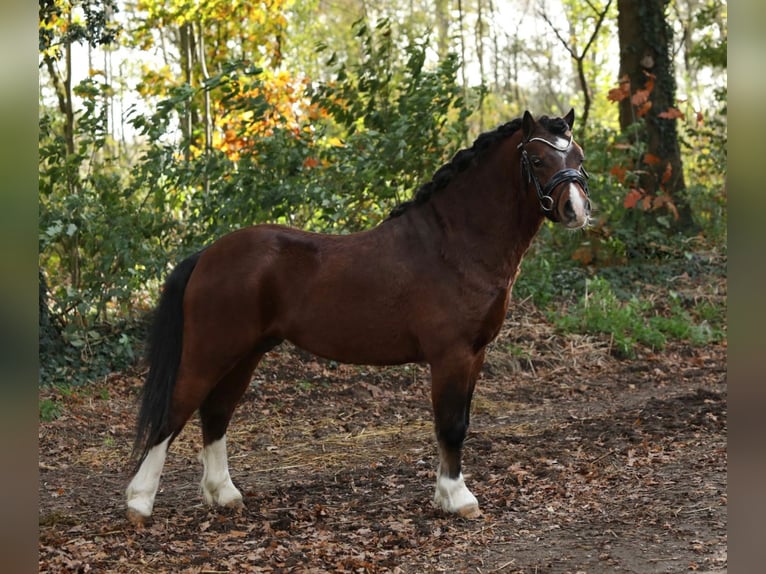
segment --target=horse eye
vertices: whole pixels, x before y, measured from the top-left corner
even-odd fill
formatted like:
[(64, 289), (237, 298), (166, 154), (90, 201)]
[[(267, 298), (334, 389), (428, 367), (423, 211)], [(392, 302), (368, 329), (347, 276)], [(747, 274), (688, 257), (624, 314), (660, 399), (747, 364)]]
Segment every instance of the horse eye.
[(532, 159), (532, 163), (534, 167), (539, 167), (541, 166), (543, 162), (542, 161), (539, 157), (533, 157)]

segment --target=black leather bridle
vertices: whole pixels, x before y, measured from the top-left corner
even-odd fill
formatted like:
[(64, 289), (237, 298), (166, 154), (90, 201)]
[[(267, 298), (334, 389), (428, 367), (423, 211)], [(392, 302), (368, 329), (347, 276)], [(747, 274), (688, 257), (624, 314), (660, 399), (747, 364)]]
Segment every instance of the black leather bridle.
[(555, 201), (552, 196), (552, 192), (562, 183), (573, 182), (579, 184), (587, 197), (589, 197), (589, 190), (587, 182), (588, 174), (584, 169), (565, 168), (555, 173), (544, 186), (540, 184), (527, 153), (526, 144), (532, 141), (540, 141), (559, 151), (567, 151), (573, 142), (571, 134), (565, 147), (560, 147), (543, 138), (537, 137), (521, 141), (518, 146), (521, 150), (521, 164), (522, 174), (526, 171), (529, 182), (534, 182), (539, 202), (544, 213), (551, 220), (556, 221), (554, 214)]

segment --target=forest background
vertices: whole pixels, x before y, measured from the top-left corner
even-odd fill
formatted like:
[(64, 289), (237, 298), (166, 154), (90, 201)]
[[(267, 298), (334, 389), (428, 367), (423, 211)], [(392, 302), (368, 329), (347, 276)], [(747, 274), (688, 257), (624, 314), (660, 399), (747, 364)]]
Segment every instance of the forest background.
[(85, 382), (135, 363), (143, 343), (144, 322), (172, 264), (227, 232), (252, 223), (279, 222), (313, 230), (344, 233), (373, 226), (459, 149), (468, 146), (477, 135), (523, 113), (558, 115), (576, 108), (576, 136), (585, 150), (596, 219), (588, 230), (573, 235), (546, 224), (526, 260), (513, 294), (555, 314), (551, 302), (566, 299), (571, 308), (555, 320), (562, 330), (597, 330), (613, 336), (616, 352), (629, 356), (635, 342), (659, 347), (670, 336), (701, 344), (725, 337), (725, 310), (670, 297), (656, 305), (635, 287), (637, 276), (675, 274), (691, 261), (726, 258), (727, 3), (720, 1), (688, 0), (650, 2), (575, 0), (550, 1), (442, 0), (435, 2), (291, 1), (187, 0), (83, 1), (39, 0), (39, 186), (40, 382), (50, 384)]

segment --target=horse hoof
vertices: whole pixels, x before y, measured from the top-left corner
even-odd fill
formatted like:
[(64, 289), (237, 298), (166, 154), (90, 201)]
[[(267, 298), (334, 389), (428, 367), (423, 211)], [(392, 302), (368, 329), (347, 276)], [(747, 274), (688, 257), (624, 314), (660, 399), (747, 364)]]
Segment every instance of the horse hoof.
[(456, 513), (462, 518), (473, 519), (481, 517), (482, 513), (477, 504), (470, 504), (457, 509)]
[(130, 523), (136, 526), (141, 527), (146, 525), (150, 518), (151, 517), (143, 514), (133, 508), (128, 508), (127, 513), (127, 518)]
[(222, 505), (224, 507), (232, 510), (238, 513), (244, 512), (245, 506), (242, 499), (238, 498), (239, 499), (234, 499)]

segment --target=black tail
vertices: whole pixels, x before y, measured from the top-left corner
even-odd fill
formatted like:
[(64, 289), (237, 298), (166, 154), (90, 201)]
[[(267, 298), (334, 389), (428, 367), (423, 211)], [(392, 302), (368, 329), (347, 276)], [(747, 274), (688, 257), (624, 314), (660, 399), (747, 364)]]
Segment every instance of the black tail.
[(164, 440), (176, 429), (168, 429), (168, 416), (182, 351), (183, 315), (183, 302), (186, 286), (202, 252), (202, 250), (179, 263), (166, 280), (161, 297), (152, 322), (147, 357), (150, 367), (142, 392), (140, 410), (138, 415), (136, 435), (132, 457), (136, 461), (136, 471), (150, 449)]

